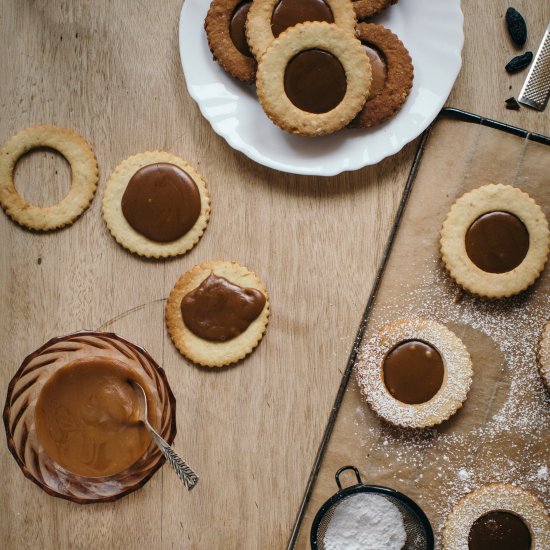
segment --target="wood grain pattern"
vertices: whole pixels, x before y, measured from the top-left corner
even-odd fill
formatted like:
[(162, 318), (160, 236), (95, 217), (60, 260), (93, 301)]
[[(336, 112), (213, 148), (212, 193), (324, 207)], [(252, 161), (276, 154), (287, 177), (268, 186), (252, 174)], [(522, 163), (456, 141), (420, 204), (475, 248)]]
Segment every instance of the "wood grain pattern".
[[(100, 168), (100, 189), (91, 207), (72, 227), (43, 236), (25, 231), (0, 214), (0, 352), (1, 382), (3, 390), (24, 357), (51, 337), (83, 328), (104, 328), (144, 346), (165, 368), (178, 403), (178, 434), (175, 447), (201, 475), (200, 485), (190, 494), (182, 490), (173, 473), (164, 467), (147, 486), (116, 504), (82, 507), (50, 498), (23, 477), (4, 445), (0, 457), (4, 480), (1, 490), (0, 543), (1, 548), (137, 548), (162, 545), (168, 548), (282, 548), (286, 543), (381, 255), (415, 150), (415, 143), (377, 166), (329, 179), (284, 175), (257, 165), (235, 152), (213, 133), (186, 91), (179, 60), (177, 29), (181, 0), (166, 0), (158, 5), (142, 0), (79, 2), (68, 0), (2, 0), (0, 4), (1, 144), (21, 128), (44, 122), (75, 128), (94, 146)], [(100, 198), (108, 175), (121, 160), (136, 152), (163, 148), (183, 157), (204, 173), (211, 192), (213, 210), (210, 224), (200, 244), (184, 257), (164, 262), (142, 260), (117, 246), (100, 218)], [(237, 367), (213, 372), (188, 365), (173, 348), (163, 323), (164, 300), (180, 274), (198, 262), (215, 258), (234, 259), (251, 268), (268, 284), (273, 314), (266, 337), (250, 358)], [(448, 103), (540, 132), (550, 132), (548, 114), (522, 109), (519, 113), (504, 110), (503, 99), (518, 92), (524, 75), (511, 77), (501, 68), (516, 53), (505, 34), (503, 18), (508, 2), (464, 0), (465, 34), (464, 67)], [(68, 168), (44, 153), (34, 153), (18, 166), (16, 184), (30, 200), (55, 202), (59, 198), (55, 168), (61, 169), (63, 185), (68, 188)], [(516, 5), (528, 18), (530, 34), (527, 46), (535, 49), (550, 16), (550, 3), (518, 0)]]

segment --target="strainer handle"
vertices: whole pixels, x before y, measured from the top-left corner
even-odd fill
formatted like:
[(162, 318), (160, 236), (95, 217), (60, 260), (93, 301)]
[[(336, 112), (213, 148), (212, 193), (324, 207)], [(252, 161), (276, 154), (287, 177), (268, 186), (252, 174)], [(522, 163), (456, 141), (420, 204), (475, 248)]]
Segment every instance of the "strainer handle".
[(358, 469), (355, 467), (350, 465), (341, 468), (337, 471), (335, 475), (336, 483), (338, 487), (339, 491), (342, 491), (342, 487), (340, 479), (340, 476), (344, 471), (349, 470), (353, 470), (355, 473), (357, 480), (358, 484), (362, 484), (362, 482)]

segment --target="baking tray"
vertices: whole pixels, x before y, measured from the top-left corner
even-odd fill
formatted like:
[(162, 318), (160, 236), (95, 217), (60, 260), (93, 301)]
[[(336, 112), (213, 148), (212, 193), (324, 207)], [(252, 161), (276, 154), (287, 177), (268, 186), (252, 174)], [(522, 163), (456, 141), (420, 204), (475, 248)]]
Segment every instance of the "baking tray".
[[(428, 145), (434, 127), (442, 120), (447, 119), (488, 128), (510, 135), (523, 138), (522, 143), (533, 142), (546, 146), (550, 146), (550, 137), (538, 134), (497, 121), (486, 118), (454, 108), (444, 108), (437, 119), (422, 136), (400, 203), (377, 275), (352, 348), (329, 418), (325, 431), (308, 480), (304, 496), (302, 500), (287, 548), (290, 550), (296, 546), (297, 541), (301, 541), (300, 548), (305, 547), (304, 541), (309, 540), (309, 533), (303, 533), (301, 528), (308, 529), (309, 525), (304, 525), (304, 517), (307, 509), (309, 516), (314, 515), (316, 510), (308, 510), (311, 498), (338, 416), (343, 401), (350, 384), (350, 380), (362, 341), (365, 334), (394, 245), (404, 214)], [(368, 478), (368, 482), (379, 483), (379, 479)], [(521, 165), (515, 175), (516, 180), (520, 173)], [(547, 469), (541, 468), (543, 475), (547, 475)], [(449, 191), (442, 185), (441, 193)], [(479, 186), (491, 181), (480, 182)], [(367, 404), (363, 402), (363, 407), (368, 408)], [(468, 471), (464, 470), (464, 475), (468, 475)], [(314, 507), (319, 507), (317, 502)], [(439, 227), (433, 230), (438, 231)]]

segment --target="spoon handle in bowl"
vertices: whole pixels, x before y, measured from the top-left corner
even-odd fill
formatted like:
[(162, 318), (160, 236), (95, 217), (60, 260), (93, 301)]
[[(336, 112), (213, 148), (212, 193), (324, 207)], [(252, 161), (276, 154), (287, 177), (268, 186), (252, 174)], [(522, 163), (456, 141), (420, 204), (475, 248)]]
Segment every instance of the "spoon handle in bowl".
[(196, 474), (187, 464), (182, 458), (178, 456), (168, 443), (152, 429), (149, 430), (157, 445), (167, 460), (176, 472), (181, 481), (182, 481), (189, 491), (195, 487), (198, 482), (199, 478)]

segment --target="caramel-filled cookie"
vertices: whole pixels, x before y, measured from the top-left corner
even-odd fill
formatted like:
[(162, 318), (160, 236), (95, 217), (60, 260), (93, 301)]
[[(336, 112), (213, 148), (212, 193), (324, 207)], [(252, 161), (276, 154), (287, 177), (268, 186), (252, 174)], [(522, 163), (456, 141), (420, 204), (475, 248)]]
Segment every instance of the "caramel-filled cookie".
[(350, 34), (354, 33), (356, 21), (356, 17), (351, 1), (345, 0), (254, 0), (248, 15), (246, 25), (246, 34), (250, 48), (258, 61), (276, 38), (286, 30), (302, 23), (315, 21), (320, 22), (333, 23)]
[(126, 159), (119, 164), (108, 180), (103, 197), (102, 214), (109, 230), (117, 242), (132, 252), (146, 257), (163, 258), (182, 254), (194, 247), (203, 234), (210, 216), (210, 199), (206, 183), (201, 175), (186, 162), (171, 153), (160, 151), (140, 153)]
[(515, 485), (500, 483), (495, 483), (482, 486), (466, 495), (456, 504), (446, 520), (442, 535), (442, 550), (544, 550), (550, 547), (550, 519), (542, 502), (530, 492)]
[(453, 279), (468, 292), (487, 298), (500, 298), (509, 297), (525, 290), (537, 280), (544, 268), (549, 255), (550, 234), (547, 221), (542, 210), (529, 195), (517, 188), (500, 184), (490, 184), (466, 193), (456, 201), (449, 212), (441, 230), (440, 248), (443, 265)]
[(308, 22), (291, 27), (275, 39), (259, 63), (256, 82), (258, 98), (266, 114), (274, 123), (287, 132), (307, 136), (319, 136), (329, 134), (346, 126), (364, 105), (371, 83), (371, 69), (370, 62), (358, 40), (336, 25), (322, 22)]
[(169, 296), (166, 306), (166, 322), (169, 334), (174, 344), (181, 354), (194, 363), (210, 367), (220, 367), (232, 364), (246, 357), (258, 344), (265, 333), (269, 318), (269, 301), (266, 288), (259, 278), (251, 271), (235, 262), (221, 261), (210, 261), (195, 266), (178, 280)]
[(256, 62), (249, 48), (245, 33), (245, 25), (247, 16), (253, 0), (213, 0), (211, 4), (205, 20), (205, 29), (210, 49), (215, 60), (221, 65), (224, 70), (234, 77), (244, 82), (252, 84), (255, 80)]
[(379, 13), (387, 8), (392, 5), (396, 4), (399, 0), (353, 0), (353, 6), (359, 20), (362, 20), (373, 16)]
[(409, 428), (427, 428), (445, 421), (462, 407), (471, 386), (473, 373), (470, 355), (462, 341), (444, 325), (429, 319), (416, 318), (394, 321), (377, 330), (361, 350), (356, 367), (356, 376), (361, 392), (375, 413), (394, 425)]
[(366, 128), (378, 125), (394, 116), (401, 108), (409, 95), (413, 82), (414, 70), (411, 58), (407, 50), (397, 36), (383, 26), (370, 23), (361, 23), (357, 26), (356, 35), (363, 45), (371, 63), (373, 77), (369, 95), (364, 106), (350, 126), (356, 128)]
[[(9, 217), (21, 225), (33, 230), (44, 231), (56, 229), (73, 223), (88, 207), (94, 196), (98, 181), (98, 164), (92, 148), (79, 134), (69, 129), (48, 125), (42, 125), (25, 129), (12, 137), (0, 152), (0, 204)], [(71, 187), (69, 193), (58, 204), (42, 207), (30, 204), (16, 191), (14, 180), (14, 170), (19, 159), (28, 152), (39, 147), (49, 147), (64, 156), (71, 168)], [(42, 182), (37, 175), (37, 185)]]

